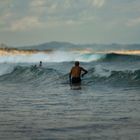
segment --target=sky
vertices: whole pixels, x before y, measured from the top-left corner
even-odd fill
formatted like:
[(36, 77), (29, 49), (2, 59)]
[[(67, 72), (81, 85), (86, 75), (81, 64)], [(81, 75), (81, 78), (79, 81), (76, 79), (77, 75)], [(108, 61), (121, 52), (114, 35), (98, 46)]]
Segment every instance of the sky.
[(140, 43), (140, 0), (0, 0), (0, 43), (4, 43), (11, 46), (15, 45), (16, 46), (31, 45), (54, 41), (59, 41), (84, 44), (87, 43), (100, 43), (104, 44), (117, 43), (129, 44), (136, 43)]

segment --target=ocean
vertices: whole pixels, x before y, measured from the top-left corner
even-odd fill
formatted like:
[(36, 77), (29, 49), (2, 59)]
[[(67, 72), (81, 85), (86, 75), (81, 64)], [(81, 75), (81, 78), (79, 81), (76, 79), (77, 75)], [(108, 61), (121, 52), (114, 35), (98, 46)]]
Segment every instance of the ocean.
[[(90, 49), (72, 50), (71, 51), (58, 49), (49, 53), (39, 52), (31, 54), (6, 54), (0, 55), (0, 140), (77, 140), (140, 140), (140, 54), (134, 47), (131, 51), (126, 48), (122, 50), (120, 48), (110, 52), (107, 46), (104, 50), (94, 51)], [(82, 78), (82, 82), (79, 90), (74, 90), (69, 83), (69, 73), (71, 68), (76, 60), (80, 61), (81, 66), (88, 70), (88, 73)], [(38, 67), (39, 61), (43, 62), (42, 68)], [(37, 64), (37, 68), (33, 66)]]

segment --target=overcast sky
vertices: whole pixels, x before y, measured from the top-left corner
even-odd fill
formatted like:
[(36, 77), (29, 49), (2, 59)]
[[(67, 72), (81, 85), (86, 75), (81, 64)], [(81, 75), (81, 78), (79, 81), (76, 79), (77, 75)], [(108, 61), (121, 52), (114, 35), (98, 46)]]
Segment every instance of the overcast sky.
[(106, 44), (115, 43), (140, 43), (140, 0), (0, 0), (0, 43), (5, 43), (9, 45), (25, 45), (38, 44), (46, 42), (55, 41), (63, 41), (75, 43), (108, 43)]

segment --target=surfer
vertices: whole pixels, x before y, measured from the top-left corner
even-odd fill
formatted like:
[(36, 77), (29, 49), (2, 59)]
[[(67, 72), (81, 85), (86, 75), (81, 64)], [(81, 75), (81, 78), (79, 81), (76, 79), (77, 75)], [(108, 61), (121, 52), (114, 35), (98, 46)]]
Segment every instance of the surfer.
[[(82, 67), (79, 66), (79, 61), (77, 61), (75, 62), (75, 66), (73, 67), (72, 68), (69, 74), (70, 83), (74, 84), (81, 83), (81, 76), (83, 77), (86, 74), (89, 72)], [(82, 72), (83, 72), (83, 73)], [(82, 74), (81, 73), (82, 73)]]
[(40, 61), (39, 66), (40, 67), (42, 67), (42, 61)]

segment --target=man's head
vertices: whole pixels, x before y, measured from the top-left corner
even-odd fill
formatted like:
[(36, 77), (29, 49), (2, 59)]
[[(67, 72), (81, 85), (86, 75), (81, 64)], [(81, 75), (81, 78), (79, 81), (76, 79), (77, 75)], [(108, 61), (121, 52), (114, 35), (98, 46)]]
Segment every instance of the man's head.
[(79, 61), (75, 61), (75, 66), (79, 66)]

